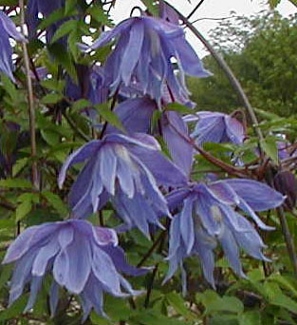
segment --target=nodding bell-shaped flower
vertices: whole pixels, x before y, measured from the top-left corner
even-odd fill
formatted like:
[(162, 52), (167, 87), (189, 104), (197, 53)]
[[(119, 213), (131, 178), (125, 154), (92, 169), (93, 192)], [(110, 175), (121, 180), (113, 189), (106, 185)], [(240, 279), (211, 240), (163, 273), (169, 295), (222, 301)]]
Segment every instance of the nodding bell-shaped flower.
[(53, 278), (50, 293), (50, 307), (52, 315), (54, 315), (58, 304), (59, 296), (59, 287), (65, 288), (72, 294), (78, 295), (82, 305), (85, 320), (93, 308), (99, 314), (104, 315), (103, 308), (103, 293), (106, 292), (114, 296), (121, 297), (138, 294), (120, 273), (125, 273), (129, 275), (140, 275), (148, 270), (137, 269), (127, 264), (123, 250), (117, 246), (118, 242), (117, 236), (114, 230), (106, 228), (96, 227), (84, 220), (72, 220), (53, 223), (48, 223), (27, 228), (10, 246), (3, 261), (4, 264), (15, 263), (10, 292), (9, 305), (17, 300), (23, 292), (26, 285), (30, 283), (30, 296), (25, 311), (30, 310), (34, 305), (43, 280), (46, 274), (51, 274)]
[[(188, 98), (188, 91), (185, 85), (184, 74), (200, 77), (204, 77), (209, 76), (209, 72), (204, 69), (202, 63), (195, 52), (185, 38), (183, 28), (157, 17), (140, 16), (128, 18), (111, 30), (105, 32), (94, 42), (92, 46), (80, 46), (85, 50), (93, 50), (104, 46), (115, 39), (115, 46), (111, 53), (107, 59), (104, 66), (107, 73), (107, 80), (110, 86), (111, 94), (113, 94), (120, 90), (121, 86), (135, 86), (143, 95), (147, 94), (154, 99), (160, 104), (164, 89), (164, 86), (168, 88), (173, 98)], [(174, 68), (175, 62), (177, 66), (179, 73), (175, 73)]]
[(174, 273), (186, 257), (193, 255), (199, 256), (204, 276), (214, 288), (215, 284), (213, 275), (215, 263), (213, 250), (220, 244), (233, 270), (240, 276), (244, 276), (239, 256), (240, 248), (244, 250), (251, 256), (258, 259), (265, 260), (262, 250), (265, 246), (252, 223), (239, 213), (238, 208), (251, 217), (258, 226), (265, 230), (274, 229), (265, 225), (254, 211), (262, 211), (276, 207), (283, 203), (284, 197), (273, 189), (262, 183), (246, 179), (229, 179), (206, 184), (198, 183), (186, 188), (180, 188), (170, 193), (167, 197), (169, 207), (178, 213), (174, 216), (170, 228), (169, 254), (168, 258), (170, 265), (165, 281), (171, 278)]
[(139, 133), (131, 135), (117, 134), (107, 134), (102, 140), (95, 140), (88, 143), (70, 155), (62, 167), (59, 178), (59, 185), (62, 186), (66, 176), (67, 169), (74, 164), (87, 161), (72, 187), (69, 196), (70, 205), (75, 218), (85, 218), (105, 205), (110, 198), (117, 213), (129, 228), (136, 226), (145, 234), (149, 235), (149, 223), (161, 226), (159, 222), (159, 217), (169, 215), (166, 200), (157, 185), (177, 187), (176, 186), (187, 184), (186, 175), (182, 172), (161, 153), (159, 143), (151, 136)]
[(202, 146), (204, 143), (209, 142), (219, 143), (230, 142), (238, 145), (242, 144), (246, 136), (243, 125), (235, 118), (227, 114), (216, 112), (201, 111), (196, 113), (195, 115), (189, 115), (184, 117), (185, 122), (197, 122), (194, 130), (190, 136), (195, 139), (198, 146)]

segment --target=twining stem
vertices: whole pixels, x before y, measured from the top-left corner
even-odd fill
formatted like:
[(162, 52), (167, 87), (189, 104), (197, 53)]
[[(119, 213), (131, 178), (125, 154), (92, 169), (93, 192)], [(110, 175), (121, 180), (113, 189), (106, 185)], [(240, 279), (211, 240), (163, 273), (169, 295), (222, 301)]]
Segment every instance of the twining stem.
[[(37, 161), (37, 157), (36, 134), (36, 125), (35, 108), (33, 88), (31, 79), (30, 74), (30, 59), (28, 53), (27, 45), (25, 41), (22, 42), (23, 56), (24, 61), (26, 76), (27, 90), (28, 102), (29, 124), (31, 147), (32, 169), (32, 181), (33, 187), (37, 190), (39, 190), (39, 184), (40, 186)], [(24, 0), (19, 0), (20, 13), (22, 33), (25, 34), (25, 17)]]

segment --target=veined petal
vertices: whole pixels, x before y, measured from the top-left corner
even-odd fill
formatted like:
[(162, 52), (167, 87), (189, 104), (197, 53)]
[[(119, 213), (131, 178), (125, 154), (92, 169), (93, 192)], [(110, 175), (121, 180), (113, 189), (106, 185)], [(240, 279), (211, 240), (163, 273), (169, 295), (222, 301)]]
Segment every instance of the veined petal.
[(102, 183), (107, 191), (112, 195), (116, 194), (115, 193), (115, 184), (116, 176), (117, 162), (117, 158), (115, 152), (115, 146), (112, 146), (108, 144), (106, 144), (99, 153), (98, 159), (100, 164), (100, 175)]
[(230, 179), (222, 181), (230, 185), (235, 192), (255, 211), (262, 211), (277, 207), (282, 204), (284, 200), (284, 196), (267, 185), (253, 180), (247, 179)]
[(94, 275), (102, 284), (107, 291), (117, 296), (122, 296), (118, 274), (112, 261), (110, 257), (102, 250), (99, 248), (93, 251), (92, 271)]
[(68, 168), (74, 164), (83, 162), (87, 159), (99, 149), (101, 145), (101, 141), (99, 140), (94, 140), (92, 141), (91, 141), (74, 152), (69, 156), (68, 157), (63, 165), (59, 174), (58, 181), (59, 187), (62, 188), (62, 186), (66, 177), (66, 172)]
[(32, 275), (40, 277), (44, 275), (46, 271), (48, 264), (49, 260), (57, 254), (59, 250), (59, 246), (55, 237), (49, 243), (41, 248), (37, 254), (34, 260), (32, 267)]
[(194, 244), (195, 238), (194, 228), (193, 213), (194, 206), (193, 205), (193, 198), (189, 198), (185, 199), (183, 208), (180, 214), (180, 230), (182, 239), (183, 239), (187, 254), (190, 254)]
[(53, 266), (53, 275), (56, 282), (61, 286), (65, 286), (67, 282), (69, 273), (74, 271), (70, 270), (69, 263), (69, 256), (67, 252), (67, 250), (64, 250), (59, 252), (59, 253), (56, 257)]
[(66, 288), (71, 292), (78, 294), (81, 293), (84, 288), (89, 277), (91, 271), (92, 255), (90, 244), (90, 238), (86, 236), (82, 236), (78, 234), (79, 230), (78, 228), (75, 232), (74, 239), (72, 244), (66, 248), (69, 259), (69, 269), (70, 273), (68, 274), (66, 283), (65, 284)]
[(144, 26), (141, 20), (136, 20), (135, 23), (131, 29), (129, 35), (130, 37), (121, 61), (120, 71), (122, 75), (122, 79), (125, 85), (127, 85), (130, 83), (133, 71), (135, 68), (139, 59), (141, 53), (143, 40), (144, 40)]

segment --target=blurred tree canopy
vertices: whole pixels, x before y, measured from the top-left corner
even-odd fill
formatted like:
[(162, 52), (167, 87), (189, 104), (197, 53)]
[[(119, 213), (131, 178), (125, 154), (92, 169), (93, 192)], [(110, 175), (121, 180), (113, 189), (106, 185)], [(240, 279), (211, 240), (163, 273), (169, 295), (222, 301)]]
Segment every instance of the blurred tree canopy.
[[(275, 113), (281, 116), (290, 116), (296, 112), (297, 100), (297, 19), (296, 15), (285, 18), (276, 12), (272, 11), (262, 13), (251, 18), (239, 17), (223, 21), (219, 29), (213, 30), (211, 37), (214, 45), (230, 66), (240, 81), (252, 104), (256, 108)], [(196, 80), (190, 79), (190, 88), (193, 94), (193, 100), (198, 103), (198, 108), (202, 110), (212, 110), (231, 111), (238, 108), (240, 104), (229, 83), (224, 73), (217, 65), (212, 56), (208, 55), (203, 60), (205, 65), (214, 75), (209, 78)]]

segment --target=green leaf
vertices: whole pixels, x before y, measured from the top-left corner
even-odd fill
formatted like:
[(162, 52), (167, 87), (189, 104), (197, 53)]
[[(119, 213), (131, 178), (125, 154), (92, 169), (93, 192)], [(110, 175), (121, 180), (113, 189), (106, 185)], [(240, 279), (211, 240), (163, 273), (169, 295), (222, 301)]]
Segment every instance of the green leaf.
[(220, 312), (241, 313), (244, 309), (244, 307), (242, 303), (239, 299), (234, 297), (224, 296), (221, 298), (218, 294), (211, 290), (206, 290), (205, 292), (197, 294), (196, 296), (197, 302), (201, 302), (204, 305), (206, 314), (211, 314), (215, 312)]
[(297, 297), (297, 290), (294, 286), (290, 281), (291, 280), (285, 277), (280, 274), (273, 274), (267, 279), (270, 281), (272, 281), (277, 283), (283, 288), (288, 290)]
[(248, 311), (250, 312), (246, 312), (239, 316), (239, 325), (262, 325), (261, 320), (261, 315), (259, 311)]
[(270, 159), (277, 164), (279, 163), (278, 152), (278, 150), (275, 137), (271, 137), (269, 136), (267, 137), (261, 141), (260, 142), (261, 147)]
[(29, 189), (32, 188), (32, 184), (28, 181), (24, 179), (14, 178), (15, 179), (10, 179), (0, 180), (0, 189), (1, 187), (15, 189), (21, 188), (25, 188)]
[(73, 10), (75, 10), (77, 4), (77, 0), (66, 0), (65, 3), (65, 8), (64, 12), (65, 16), (67, 16), (73, 12)]
[(63, 99), (63, 95), (61, 94), (55, 93), (51, 93), (46, 95), (41, 99), (41, 102), (44, 104), (55, 104), (62, 100)]
[(296, 314), (297, 312), (297, 302), (288, 296), (283, 293), (282, 291), (279, 287), (277, 283), (273, 282), (265, 282), (264, 285), (265, 290), (269, 303), (286, 309)]
[(97, 108), (100, 115), (105, 121), (114, 126), (120, 130), (124, 132), (125, 132), (125, 129), (122, 124), (117, 115), (111, 111), (107, 103), (94, 106)]
[(54, 209), (63, 217), (65, 217), (68, 213), (69, 212), (66, 205), (57, 194), (55, 194), (49, 191), (43, 191), (41, 194)]
[(53, 79), (42, 80), (40, 83), (41, 85), (47, 89), (57, 92), (63, 92), (63, 91), (65, 87), (65, 81), (63, 80), (58, 80), (53, 78)]
[(176, 102), (174, 103), (167, 104), (165, 108), (166, 110), (175, 111), (181, 114), (193, 114), (193, 110), (188, 107)]
[(1, 85), (9, 95), (12, 99), (14, 99), (18, 97), (18, 93), (14, 84), (5, 74), (1, 74)]
[(77, 111), (79, 111), (85, 108), (92, 106), (92, 105), (89, 100), (84, 99), (80, 99), (76, 101), (75, 101), (72, 106), (72, 110)]
[(105, 10), (99, 5), (93, 4), (95, 5), (89, 6), (89, 8), (87, 10), (87, 14), (90, 14), (93, 19), (97, 22), (110, 27), (112, 26), (112, 23), (108, 15), (107, 15)]
[(13, 166), (12, 172), (12, 176), (15, 177), (28, 163), (29, 160), (26, 156), (25, 158), (19, 159), (17, 160)]
[(0, 284), (0, 289), (4, 287), (11, 276), (12, 271), (13, 269), (13, 265), (9, 264), (11, 265), (2, 265), (1, 267)]
[(39, 197), (38, 193), (25, 193), (21, 195), (20, 195), (17, 200), (19, 203), (16, 209), (15, 213), (16, 217), (16, 221), (20, 221), (21, 220), (31, 211), (33, 204), (38, 202), (39, 201)]
[(61, 25), (55, 33), (52, 39), (51, 38), (51, 43), (53, 43), (57, 41), (74, 30), (77, 29), (77, 21), (75, 20), (69, 20), (67, 21)]
[(173, 307), (176, 312), (183, 316), (189, 316), (190, 314), (189, 309), (185, 306), (185, 302), (182, 298), (180, 294), (172, 292), (168, 294), (166, 294), (166, 299), (169, 305)]
[(8, 320), (12, 318), (19, 317), (22, 313), (25, 308), (28, 299), (28, 295), (24, 295), (15, 302), (7, 309), (6, 309), (0, 313), (0, 322)]
[(42, 137), (49, 145), (54, 147), (55, 146), (60, 142), (60, 135), (54, 131), (49, 129), (48, 130), (44, 129), (46, 130), (41, 130), (41, 132), (40, 132)]

